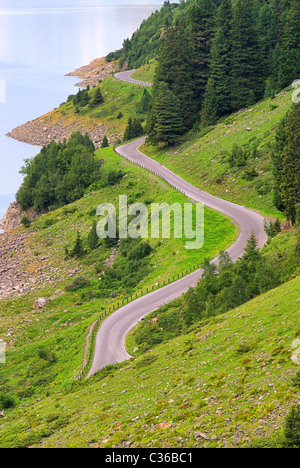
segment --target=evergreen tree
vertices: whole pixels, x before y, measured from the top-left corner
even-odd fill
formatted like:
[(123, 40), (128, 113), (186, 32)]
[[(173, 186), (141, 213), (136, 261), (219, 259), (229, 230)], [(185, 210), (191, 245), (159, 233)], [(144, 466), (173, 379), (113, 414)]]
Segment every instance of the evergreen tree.
[(107, 136), (105, 135), (102, 141), (101, 148), (104, 148), (109, 147), (109, 144)]
[(175, 25), (167, 28), (162, 39), (162, 44), (159, 53), (154, 82), (154, 96), (161, 82), (166, 83), (170, 91), (179, 99), (181, 112), (183, 116), (186, 129), (191, 128), (195, 120), (196, 113), (196, 109), (193, 92), (193, 85), (191, 81), (191, 77), (192, 71), (189, 45), (187, 40), (185, 22), (179, 20)]
[(133, 137), (133, 122), (131, 116), (128, 120), (127, 126), (124, 133), (123, 139), (124, 141), (128, 141), (132, 139)]
[(146, 88), (145, 88), (143, 92), (141, 100), (138, 106), (137, 111), (138, 113), (143, 114), (147, 113), (151, 100), (151, 95)]
[(300, 404), (292, 408), (287, 416), (285, 421), (284, 432), (286, 445), (291, 448), (300, 448)]
[(133, 137), (133, 138), (137, 138), (143, 135), (144, 134), (144, 130), (142, 125), (139, 119), (138, 118), (134, 118), (132, 123)]
[(254, 232), (252, 232), (247, 244), (243, 257), (243, 260), (247, 262), (255, 262), (259, 257), (260, 256), (258, 248), (258, 243)]
[(70, 253), (71, 257), (73, 257), (82, 258), (85, 254), (84, 248), (83, 247), (83, 243), (79, 232), (78, 232), (74, 247), (73, 248)]
[(299, 48), (300, 40), (300, 4), (299, 0), (291, 0), (291, 7), (287, 10), (282, 33), (281, 50), (282, 50), (280, 63), (279, 78), (279, 85), (281, 89), (291, 84), (296, 79), (300, 77), (300, 46)]
[(32, 207), (38, 211), (42, 211), (47, 210), (51, 207), (56, 207), (71, 203), (82, 197), (86, 189), (98, 179), (101, 178), (99, 162), (98, 163), (94, 156), (95, 147), (88, 134), (83, 135), (78, 132), (74, 132), (71, 136), (69, 140), (58, 144), (54, 142), (42, 148), (41, 152), (34, 158), (26, 161), (26, 166), (21, 170), (24, 176), (24, 181), (17, 193), (17, 201), (20, 203), (22, 210), (27, 210)]
[(281, 49), (279, 43), (277, 43), (274, 49), (270, 54), (270, 58), (268, 63), (269, 71), (269, 78), (267, 81), (267, 86), (265, 92), (265, 97), (267, 98), (271, 97), (275, 97), (275, 94), (280, 91), (279, 78), (279, 66), (281, 59)]
[(217, 25), (217, 32), (213, 40), (211, 49), (210, 70), (210, 76), (204, 99), (203, 112), (203, 121), (209, 124), (215, 123), (218, 118), (231, 111), (231, 54), (232, 50), (231, 33), (232, 11), (232, 4), (231, 0), (223, 0), (218, 10), (216, 23)]
[(86, 106), (89, 103), (90, 99), (91, 99), (87, 89), (81, 90), (80, 88), (78, 92), (75, 96), (71, 96), (72, 101), (75, 106), (82, 107)]
[(285, 130), (287, 139), (287, 143), (284, 149), (282, 157), (282, 167), (281, 192), (281, 196), (283, 203), (285, 216), (286, 214), (288, 225), (290, 221), (294, 224), (296, 220), (296, 207), (300, 200), (300, 154), (299, 150), (300, 134), (300, 105), (296, 103), (287, 117)]
[(220, 117), (219, 110), (219, 104), (218, 95), (217, 95), (213, 80), (209, 79), (204, 98), (202, 114), (201, 121), (205, 126), (212, 125), (217, 122), (218, 118)]
[(166, 83), (160, 83), (154, 102), (152, 106), (147, 124), (147, 132), (150, 140), (154, 145), (162, 142), (166, 144), (173, 144), (175, 141), (177, 136), (183, 133), (184, 128), (182, 114), (181, 116), (180, 101), (170, 89)]
[(99, 246), (99, 239), (97, 233), (97, 228), (96, 230), (97, 225), (96, 222), (94, 222), (91, 230), (88, 236), (88, 244), (91, 250), (94, 250), (98, 248)]
[(275, 145), (274, 150), (272, 154), (272, 161), (274, 181), (273, 194), (273, 202), (275, 206), (279, 211), (284, 212), (284, 206), (281, 195), (281, 186), (282, 180), (283, 164), (282, 157), (284, 149), (287, 143), (287, 138), (285, 130), (286, 122), (287, 117), (285, 116), (281, 121), (278, 126), (275, 138)]
[(97, 87), (91, 100), (89, 105), (93, 108), (94, 107), (96, 107), (104, 103), (104, 99), (102, 95), (101, 91), (99, 87)]
[(191, 51), (191, 59), (193, 68), (192, 75), (193, 87), (194, 95), (198, 110), (202, 108), (205, 93), (209, 78), (210, 56), (210, 52), (214, 33), (215, 9), (214, 5), (211, 0), (196, 0), (188, 6), (188, 19), (189, 39)]
[(274, 13), (276, 25), (276, 35), (277, 41), (280, 46), (281, 43), (281, 39), (283, 24), (283, 12), (285, 11), (286, 5), (286, 0), (269, 0), (270, 6), (272, 9)]
[(141, 136), (145, 133), (143, 127), (140, 122), (137, 118), (132, 119), (131, 117), (128, 119), (128, 123), (124, 133), (124, 138), (123, 136), (124, 141), (128, 141)]
[(259, 44), (258, 29), (256, 24), (255, 11), (255, 0), (237, 0), (233, 10), (232, 33), (233, 48), (232, 59), (232, 105), (233, 109), (238, 110), (246, 106), (252, 105), (264, 96), (265, 85), (262, 68), (263, 66)]
[(300, 267), (300, 233), (298, 233), (298, 236), (295, 247), (295, 258), (297, 267)]
[(275, 15), (269, 4), (264, 1), (259, 11), (258, 21), (259, 41), (261, 52), (261, 56), (263, 63), (263, 68), (262, 70), (266, 83), (265, 97), (274, 97), (277, 89), (278, 73), (275, 60), (275, 49), (277, 44), (276, 31), (276, 22)]

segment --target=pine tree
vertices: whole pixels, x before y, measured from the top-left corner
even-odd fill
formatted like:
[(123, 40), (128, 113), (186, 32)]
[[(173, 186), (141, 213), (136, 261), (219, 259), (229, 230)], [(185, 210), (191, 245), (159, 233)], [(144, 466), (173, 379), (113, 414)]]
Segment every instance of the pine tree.
[(233, 10), (232, 33), (233, 50), (232, 57), (232, 105), (233, 109), (238, 110), (253, 104), (263, 97), (265, 85), (262, 69), (263, 65), (259, 43), (258, 30), (255, 17), (255, 0), (237, 0)]
[(209, 78), (210, 56), (210, 52), (214, 33), (215, 9), (214, 5), (211, 0), (196, 0), (190, 4), (188, 11), (189, 39), (191, 50), (191, 58), (193, 69), (192, 75), (194, 96), (199, 111), (202, 107), (205, 93)]
[(246, 247), (244, 252), (243, 259), (247, 262), (255, 262), (260, 256), (258, 248), (258, 243), (254, 232), (253, 231), (249, 239)]
[(201, 120), (202, 124), (207, 125), (212, 125), (216, 123), (221, 114), (219, 112), (219, 103), (218, 96), (216, 92), (215, 84), (211, 78), (209, 80), (204, 98), (203, 108)]
[(83, 243), (79, 232), (78, 231), (76, 241), (74, 246), (70, 253), (71, 256), (74, 257), (80, 258), (84, 256), (85, 254), (84, 248), (83, 247)]
[(211, 50), (210, 69), (210, 76), (204, 99), (203, 112), (203, 121), (209, 124), (215, 123), (218, 118), (225, 114), (229, 113), (231, 110), (231, 51), (232, 47), (231, 36), (232, 8), (232, 4), (231, 0), (224, 0), (218, 9), (216, 22), (217, 26), (217, 31), (212, 43)]
[(132, 119), (131, 117), (128, 119), (128, 123), (124, 133), (124, 138), (123, 136), (124, 141), (128, 141), (141, 136), (144, 134), (144, 130), (142, 125), (139, 119), (136, 118)]
[(282, 157), (284, 149), (287, 143), (287, 138), (285, 130), (286, 122), (287, 117), (285, 116), (281, 121), (278, 126), (277, 131), (275, 137), (275, 144), (274, 150), (272, 154), (272, 169), (274, 178), (273, 197), (273, 202), (275, 206), (279, 211), (284, 212), (284, 206), (281, 195), (281, 186), (282, 180), (283, 164)]
[(267, 80), (267, 85), (269, 85), (269, 93), (265, 90), (265, 97), (267, 98), (271, 97), (273, 98), (274, 97), (276, 93), (280, 91), (279, 78), (279, 66), (281, 59), (281, 49), (279, 43), (277, 43), (273, 51), (271, 52), (270, 57), (268, 64), (269, 68), (269, 80)]
[(276, 35), (277, 41), (279, 45), (281, 44), (281, 40), (283, 25), (283, 13), (286, 7), (286, 5), (285, 0), (269, 0), (270, 6), (272, 9), (274, 13), (276, 24)]
[(157, 92), (155, 100), (151, 108), (150, 115), (147, 124), (147, 132), (150, 140), (154, 145), (162, 142), (169, 145), (175, 142), (177, 136), (183, 133), (184, 127), (180, 107), (180, 101), (168, 87), (167, 83), (160, 83)]
[(90, 107), (96, 107), (104, 103), (104, 99), (102, 95), (101, 91), (99, 87), (97, 87), (95, 92), (90, 102)]
[(137, 138), (143, 135), (144, 134), (144, 130), (142, 125), (139, 119), (138, 118), (134, 118), (132, 124), (132, 130), (133, 134), (132, 138)]
[(166, 83), (170, 91), (179, 99), (181, 111), (186, 128), (191, 128), (195, 120), (196, 113), (196, 109), (193, 92), (193, 85), (191, 81), (192, 70), (189, 46), (186, 34), (185, 22), (183, 20), (177, 22), (174, 26), (170, 26), (165, 30), (159, 54), (154, 81), (154, 96), (161, 82)]
[(300, 134), (300, 104), (295, 104), (292, 108), (291, 112), (288, 114), (285, 129), (287, 139), (287, 143), (284, 149), (282, 159), (281, 197), (284, 207), (284, 212), (287, 218), (288, 225), (290, 221), (294, 224), (296, 220), (296, 207), (300, 200), (300, 154), (299, 150)]
[(288, 447), (295, 448), (300, 448), (300, 405), (292, 407), (286, 419), (284, 429), (285, 441)]
[(133, 137), (133, 122), (131, 116), (128, 120), (127, 126), (124, 133), (123, 139), (124, 141), (128, 141), (132, 139)]
[(282, 34), (281, 49), (282, 50), (280, 63), (279, 78), (279, 84), (281, 89), (291, 84), (296, 79), (300, 77), (300, 46), (299, 48), (300, 40), (300, 4), (299, 0), (291, 0), (291, 6), (287, 11), (284, 22)]
[(143, 92), (141, 100), (137, 108), (137, 112), (142, 114), (147, 113), (151, 100), (151, 95), (146, 88), (145, 88)]
[(274, 54), (277, 43), (276, 32), (276, 21), (274, 12), (269, 5), (264, 1), (259, 11), (258, 23), (259, 37), (259, 43), (261, 51), (261, 56), (263, 63), (263, 67), (262, 71), (267, 85), (265, 92), (265, 97), (274, 97), (277, 86), (278, 77), (276, 77), (276, 65), (274, 62)]
[(104, 148), (109, 147), (109, 144), (107, 136), (105, 135), (102, 141), (101, 148)]
[(88, 236), (88, 244), (91, 250), (94, 250), (98, 248), (99, 246), (99, 239), (97, 233), (97, 228), (96, 230), (97, 225), (96, 222), (94, 222), (91, 230)]

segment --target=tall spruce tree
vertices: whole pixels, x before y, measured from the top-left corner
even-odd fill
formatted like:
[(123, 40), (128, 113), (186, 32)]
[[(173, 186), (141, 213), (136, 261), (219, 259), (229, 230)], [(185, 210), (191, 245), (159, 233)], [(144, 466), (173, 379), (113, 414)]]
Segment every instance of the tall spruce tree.
[(281, 47), (281, 52), (279, 76), (279, 85), (281, 89), (291, 84), (296, 79), (300, 78), (300, 4), (299, 0), (291, 0), (291, 7), (287, 10), (284, 21), (282, 34)]
[(203, 121), (209, 124), (215, 123), (218, 118), (231, 111), (231, 58), (232, 48), (231, 33), (232, 11), (232, 4), (231, 0), (223, 0), (218, 10), (216, 19), (217, 31), (212, 43), (211, 49), (210, 68), (210, 76), (204, 99), (203, 112)]
[(204, 96), (209, 79), (210, 53), (214, 33), (215, 11), (215, 6), (211, 0), (195, 0), (189, 4), (187, 16), (188, 19), (189, 39), (191, 51), (191, 57), (193, 69), (192, 74), (194, 96), (199, 111), (202, 108)]
[(273, 202), (275, 206), (279, 211), (284, 212), (284, 206), (281, 195), (281, 186), (282, 180), (283, 164), (282, 157), (284, 149), (287, 143), (287, 136), (285, 131), (287, 116), (284, 116), (277, 128), (275, 139), (274, 150), (272, 154), (272, 160), (274, 181), (273, 194)]
[(101, 91), (99, 87), (97, 87), (91, 100), (90, 101), (90, 107), (96, 107), (104, 103), (104, 99), (102, 95)]
[(271, 53), (268, 65), (269, 67), (269, 77), (266, 84), (267, 84), (265, 92), (265, 97), (267, 98), (271, 97), (275, 97), (276, 92), (280, 92), (279, 75), (279, 66), (281, 58), (281, 49), (279, 43), (277, 43), (274, 49)]
[(159, 83), (155, 98), (151, 107), (149, 118), (147, 124), (147, 132), (151, 143), (156, 144), (160, 143), (173, 144), (176, 140), (177, 136), (183, 133), (184, 129), (183, 120), (180, 108), (180, 101), (168, 87), (167, 83)]
[(261, 57), (263, 61), (263, 72), (265, 80), (269, 80), (270, 85), (273, 85), (275, 81), (273, 75), (275, 74), (274, 65), (274, 53), (276, 46), (277, 42), (276, 33), (276, 22), (275, 15), (272, 9), (269, 4), (264, 0), (259, 11), (258, 22), (259, 36), (259, 40), (261, 51)]
[(235, 111), (253, 104), (264, 96), (265, 82), (263, 75), (263, 65), (259, 43), (259, 35), (255, 16), (256, 10), (256, 4), (255, 0), (237, 0), (233, 10), (232, 33), (233, 50), (232, 57), (232, 106)]
[(92, 226), (92, 228), (88, 236), (88, 244), (91, 250), (94, 250), (98, 248), (99, 246), (99, 238), (97, 234), (97, 225), (95, 221)]
[(185, 23), (183, 19), (177, 21), (175, 25), (171, 26), (167, 24), (164, 33), (158, 59), (154, 81), (154, 94), (161, 83), (166, 83), (168, 87), (180, 101), (181, 114), (183, 115), (186, 129), (191, 128), (195, 120), (196, 111), (195, 102), (193, 96), (193, 92), (191, 78), (192, 71), (189, 45), (187, 40)]
[(285, 129), (287, 139), (287, 143), (284, 149), (282, 157), (282, 168), (281, 191), (281, 196), (284, 206), (284, 212), (287, 218), (287, 223), (291, 222), (293, 224), (295, 223), (297, 206), (300, 202), (300, 154), (299, 150), (300, 140), (300, 104), (293, 105), (291, 112), (290, 112), (287, 117)]

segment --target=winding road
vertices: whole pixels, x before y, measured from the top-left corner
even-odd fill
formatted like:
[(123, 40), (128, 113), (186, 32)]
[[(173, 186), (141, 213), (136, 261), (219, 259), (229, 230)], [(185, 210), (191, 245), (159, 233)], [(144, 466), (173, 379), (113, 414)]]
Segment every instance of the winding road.
[[(204, 271), (198, 270), (171, 284), (140, 298), (116, 311), (103, 322), (96, 337), (95, 352), (93, 362), (87, 378), (91, 377), (94, 373), (108, 365), (122, 362), (131, 358), (124, 347), (127, 334), (140, 320), (153, 311), (181, 296), (197, 283), (201, 278)], [(239, 229), (239, 236), (235, 243), (229, 247), (227, 251), (234, 262), (242, 256), (250, 235), (254, 231), (260, 248), (264, 246), (267, 240), (267, 236), (264, 229), (264, 218), (256, 212), (241, 206), (218, 198), (198, 189), (156, 161), (143, 154), (138, 148), (144, 143), (145, 137), (117, 148), (116, 152), (121, 156), (155, 174), (196, 202), (202, 203), (232, 219), (235, 224)], [(134, 80), (130, 76), (134, 71), (130, 71), (115, 75), (119, 79), (141, 85), (152, 85)], [(212, 263), (218, 264), (219, 259), (215, 258)]]

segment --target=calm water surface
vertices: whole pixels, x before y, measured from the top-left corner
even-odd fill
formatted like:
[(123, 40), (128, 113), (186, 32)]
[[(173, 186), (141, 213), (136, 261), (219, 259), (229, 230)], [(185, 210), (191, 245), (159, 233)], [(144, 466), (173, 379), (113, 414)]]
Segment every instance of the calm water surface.
[(38, 153), (40, 148), (18, 142), (4, 135), (17, 126), (46, 113), (65, 101), (68, 95), (76, 92), (74, 85), (79, 79), (64, 76), (72, 70), (121, 47), (123, 40), (131, 36), (145, 18), (162, 6), (164, 0), (5, 0), (1, 0), (0, 11), (0, 219), (4, 213), (9, 203), (15, 199), (15, 194), (22, 181), (22, 177), (19, 172), (25, 158), (31, 157)]

